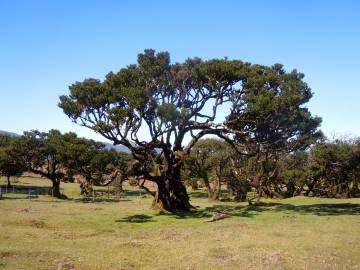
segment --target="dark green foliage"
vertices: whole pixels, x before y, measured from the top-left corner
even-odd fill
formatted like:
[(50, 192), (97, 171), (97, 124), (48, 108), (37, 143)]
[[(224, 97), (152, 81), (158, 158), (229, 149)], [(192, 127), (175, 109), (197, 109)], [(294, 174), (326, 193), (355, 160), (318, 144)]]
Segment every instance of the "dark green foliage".
[(18, 140), (17, 151), (26, 165), (27, 170), (40, 175), (52, 181), (52, 186), (49, 191), (49, 194), (60, 198), (64, 196), (60, 193), (60, 181), (72, 181), (75, 175), (80, 175), (84, 177), (86, 181), (84, 185), (89, 186), (94, 185), (107, 185), (113, 182), (116, 177), (121, 177), (125, 173), (129, 160), (129, 156), (123, 153), (119, 153), (113, 150), (107, 150), (103, 144), (83, 138), (78, 138), (75, 133), (68, 133), (62, 134), (57, 130), (51, 130), (47, 133), (34, 130), (26, 133)]
[(8, 136), (0, 135), (0, 175), (5, 176), (8, 182), (6, 186), (11, 187), (10, 177), (19, 177), (26, 170), (25, 165), (21, 157), (17, 151), (16, 148), (17, 139)]
[(352, 141), (336, 140), (332, 142), (323, 142), (316, 145), (312, 150), (310, 158), (310, 164), (311, 178), (308, 185), (307, 194), (311, 194), (316, 196), (337, 197), (355, 197), (360, 196), (360, 140)]
[(128, 167), (131, 160), (131, 156), (125, 153), (118, 152), (114, 150), (107, 150), (104, 144), (83, 138), (78, 138), (75, 133), (67, 133), (62, 136), (63, 144), (66, 148), (60, 148), (63, 165), (66, 169), (68, 175), (82, 175), (90, 185), (103, 185), (103, 186), (111, 184), (116, 178), (122, 178), (126, 173)]
[(301, 194), (308, 196), (331, 197), (356, 197), (360, 196), (360, 187), (359, 183), (360, 177), (360, 148), (359, 140), (338, 140), (330, 141), (323, 140), (313, 145), (309, 151), (300, 151), (282, 156), (278, 164), (279, 173), (276, 183), (281, 191), (282, 195), (286, 197), (295, 196)]
[(235, 144), (238, 144), (245, 148), (248, 155), (255, 158), (253, 165), (257, 173), (252, 176), (251, 184), (256, 188), (260, 196), (273, 197), (277, 197), (281, 196), (281, 191), (279, 183), (277, 183), (279, 179), (277, 161), (282, 155), (296, 151), (304, 150), (321, 138), (323, 134), (317, 129), (321, 121), (320, 117), (312, 117), (308, 109), (304, 106), (312, 96), (311, 90), (303, 80), (304, 75), (295, 70), (287, 74), (281, 65), (277, 64), (271, 67), (257, 66), (253, 66), (246, 81), (243, 82), (243, 91), (240, 96), (235, 97), (240, 101), (233, 103), (232, 111), (227, 120), (227, 125), (236, 130), (235, 135)]
[(28, 132), (24, 132), (24, 134), (19, 140), (17, 147), (18, 152), (20, 153), (26, 165), (27, 170), (40, 175), (52, 181), (52, 186), (49, 190), (49, 195), (60, 198), (64, 196), (60, 192), (60, 182), (66, 174), (66, 168), (62, 165), (65, 159), (63, 155), (66, 151), (66, 146), (62, 140), (62, 134), (57, 130), (51, 130), (47, 133), (34, 130)]
[(304, 190), (307, 186), (309, 182), (311, 177), (310, 166), (309, 153), (304, 151), (296, 151), (298, 152), (291, 153), (281, 158), (278, 164), (279, 168), (279, 177), (277, 180), (277, 184), (281, 186), (279, 188), (283, 197), (290, 197), (300, 195)]

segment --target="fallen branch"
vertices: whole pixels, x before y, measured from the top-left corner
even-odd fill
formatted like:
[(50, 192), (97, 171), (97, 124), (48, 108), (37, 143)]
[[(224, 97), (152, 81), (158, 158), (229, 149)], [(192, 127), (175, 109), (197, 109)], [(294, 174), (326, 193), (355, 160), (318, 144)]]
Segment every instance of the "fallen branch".
[(231, 217), (231, 215), (223, 213), (216, 213), (218, 214), (214, 214), (211, 219), (204, 221), (207, 222), (213, 222), (224, 219), (230, 217)]

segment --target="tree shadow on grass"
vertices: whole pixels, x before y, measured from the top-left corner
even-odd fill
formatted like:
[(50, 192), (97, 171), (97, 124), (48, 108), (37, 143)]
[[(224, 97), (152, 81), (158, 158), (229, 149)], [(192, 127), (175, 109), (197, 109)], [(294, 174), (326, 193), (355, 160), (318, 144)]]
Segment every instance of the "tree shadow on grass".
[(132, 223), (141, 223), (152, 222), (154, 221), (152, 216), (147, 215), (143, 214), (135, 214), (137, 215), (132, 215), (119, 219), (115, 220), (115, 222)]
[(227, 214), (230, 216), (243, 217), (252, 217), (252, 216), (257, 213), (250, 213), (245, 206), (240, 206), (218, 205), (212, 205), (214, 206), (203, 208), (205, 209), (199, 209), (193, 210), (189, 212), (166, 212), (162, 211), (157, 214), (159, 216), (163, 215), (172, 216), (176, 218), (177, 219), (189, 219), (194, 218), (192, 219), (205, 218), (209, 218), (216, 214), (220, 213)]
[(210, 218), (215, 214), (221, 213), (229, 215), (231, 217), (243, 217), (250, 218), (254, 217), (262, 212), (271, 212), (275, 213), (280, 212), (286, 212), (290, 211), (294, 213), (305, 214), (311, 214), (321, 216), (329, 216), (352, 215), (360, 215), (360, 204), (345, 203), (339, 204), (322, 204), (302, 205), (298, 205), (275, 203), (266, 203), (260, 202), (255, 205), (243, 206), (223, 205), (219, 204), (204, 208), (205, 209), (198, 209), (187, 212), (168, 212), (162, 211), (152, 216), (140, 214), (132, 215), (116, 220), (116, 222), (133, 223), (137, 223), (156, 222), (153, 219), (154, 216), (165, 216), (172, 217), (176, 219), (201, 219)]
[(180, 212), (182, 211), (174, 212), (161, 211), (155, 215), (158, 216), (166, 216), (173, 217), (177, 219), (189, 219), (194, 218), (192, 219), (199, 218), (211, 217), (212, 215), (203, 210), (191, 210), (193, 211), (185, 212)]
[(293, 211), (302, 214), (312, 214), (320, 216), (330, 216), (353, 215), (360, 215), (360, 204), (346, 203), (338, 203), (336, 204), (319, 204), (305, 205), (301, 205), (295, 206), (290, 204), (286, 204), (280, 205), (275, 208), (275, 211)]
[(209, 218), (218, 213), (223, 213), (235, 217), (242, 217), (251, 218), (256, 216), (263, 212), (271, 212), (275, 213), (284, 212), (291, 212), (305, 215), (310, 214), (320, 216), (331, 216), (354, 215), (360, 215), (360, 204), (347, 203), (323, 204), (298, 205), (275, 203), (272, 202), (268, 203), (261, 202), (254, 205), (244, 206), (233, 206), (217, 204), (203, 209), (199, 209), (188, 212), (176, 212), (172, 213), (166, 212), (161, 212), (156, 215), (163, 215), (172, 216), (178, 219), (205, 218)]
[(267, 211), (272, 212), (286, 212), (284, 211), (302, 214), (310, 214), (320, 216), (330, 216), (353, 215), (360, 215), (360, 204), (346, 203), (336, 203), (332, 204), (328, 203), (322, 204), (298, 205), (275, 203), (268, 203), (261, 202), (253, 205), (246, 206), (248, 212), (263, 212)]

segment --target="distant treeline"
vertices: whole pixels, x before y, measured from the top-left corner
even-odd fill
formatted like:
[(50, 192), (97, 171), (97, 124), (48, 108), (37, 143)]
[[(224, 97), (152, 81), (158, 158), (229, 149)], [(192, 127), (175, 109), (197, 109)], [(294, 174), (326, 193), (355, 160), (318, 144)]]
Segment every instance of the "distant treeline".
[[(241, 155), (237, 152), (223, 139), (200, 139), (185, 158), (181, 173), (184, 183), (193, 189), (205, 188), (209, 199), (217, 200), (222, 198), (222, 188), (227, 190), (227, 199), (238, 201), (244, 201), (248, 199), (247, 195), (249, 191), (256, 191), (256, 197), (285, 198), (299, 195), (310, 196), (344, 198), (360, 197), (360, 140), (356, 139), (348, 140), (337, 139), (332, 141), (323, 139), (303, 151), (279, 154), (269, 153), (260, 153), (256, 155)], [(26, 132), (20, 137), (12, 137), (0, 134), (0, 174), (8, 178), (8, 186), (11, 186), (10, 177), (19, 176), (26, 171), (40, 175), (52, 181), (52, 186), (49, 190), (50, 195), (61, 198), (60, 181), (74, 181), (76, 177), (81, 177), (80, 185), (83, 193), (89, 193), (93, 185), (120, 185), (128, 177), (136, 174), (136, 163), (130, 154), (109, 150), (101, 143), (86, 139), (77, 137), (75, 133), (68, 133), (62, 134), (56, 130), (52, 130), (47, 133), (35, 131)], [(146, 189), (141, 181), (132, 178), (132, 183)], [(149, 173), (155, 173), (156, 167), (149, 165)]]

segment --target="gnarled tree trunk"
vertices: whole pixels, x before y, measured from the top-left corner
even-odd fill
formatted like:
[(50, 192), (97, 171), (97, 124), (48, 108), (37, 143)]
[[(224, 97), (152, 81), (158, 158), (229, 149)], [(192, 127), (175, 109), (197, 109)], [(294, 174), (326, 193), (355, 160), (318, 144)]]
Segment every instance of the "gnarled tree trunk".
[(62, 198), (65, 196), (60, 193), (60, 180), (58, 179), (51, 179), (52, 183), (52, 187), (49, 188), (48, 194), (54, 197), (58, 198)]
[(157, 189), (155, 193), (153, 204), (153, 208), (162, 209), (173, 212), (176, 211), (189, 211), (192, 207), (190, 203), (188, 194), (187, 193), (186, 188), (182, 182), (180, 176), (180, 167), (176, 167), (171, 169), (163, 176), (157, 182)]

